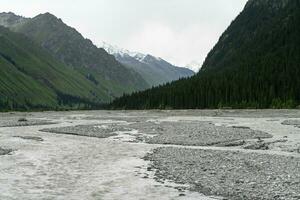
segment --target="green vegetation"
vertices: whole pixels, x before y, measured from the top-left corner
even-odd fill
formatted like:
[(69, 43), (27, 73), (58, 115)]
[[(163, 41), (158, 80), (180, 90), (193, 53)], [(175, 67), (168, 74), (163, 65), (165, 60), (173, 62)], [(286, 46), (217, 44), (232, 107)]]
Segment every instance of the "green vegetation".
[(142, 90), (149, 87), (143, 78), (133, 70), (128, 69), (115, 60), (114, 56), (108, 54), (104, 49), (96, 47), (90, 40), (86, 39), (78, 32), (73, 28), (67, 25), (60, 19), (49, 13), (41, 14), (31, 19), (27, 17), (25, 23), (23, 18), (15, 23), (11, 23), (8, 27), (14, 31), (25, 35), (46, 49), (52, 56), (79, 72), (94, 84), (100, 90), (111, 99), (120, 96), (124, 93), (130, 93), (130, 92)]
[(95, 86), (81, 74), (67, 66), (57, 61), (50, 54), (21, 34), (14, 33), (3, 27), (0, 27), (0, 100), (0, 111), (11, 110), (46, 109), (57, 109), (88, 108), (95, 106), (99, 106), (104, 100), (108, 101), (109, 97), (100, 92)]
[(167, 109), (216, 108), (293, 108), (300, 104), (300, 2), (296, 0), (250, 0), (243, 11), (223, 34), (216, 45), (208, 55), (203, 67), (198, 74), (190, 78), (177, 81), (141, 92), (136, 92), (130, 95), (126, 95), (117, 99), (111, 104), (112, 108), (119, 109), (152, 109), (156, 108)]
[(74, 29), (66, 25), (59, 19), (48, 13), (39, 15), (34, 18), (26, 18), (10, 13), (0, 13), (0, 51), (0, 111), (18, 110), (90, 109), (99, 107), (124, 93), (128, 93), (149, 87), (139, 74), (125, 67), (108, 54), (102, 49), (95, 46), (90, 40), (86, 39)]

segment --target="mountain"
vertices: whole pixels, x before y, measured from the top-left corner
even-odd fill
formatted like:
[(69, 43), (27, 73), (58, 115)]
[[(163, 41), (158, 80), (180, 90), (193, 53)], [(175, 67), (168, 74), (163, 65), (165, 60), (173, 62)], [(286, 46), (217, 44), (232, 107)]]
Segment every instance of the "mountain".
[(9, 27), (13, 27), (20, 24), (25, 23), (28, 19), (24, 17), (15, 15), (14, 13), (10, 12), (7, 13), (3, 12), (5, 13), (0, 13), (0, 25), (1, 25), (8, 28)]
[(4, 27), (0, 26), (0, 110), (15, 110), (40, 109), (89, 108), (96, 106), (110, 99), (106, 94), (102, 92), (90, 81), (86, 77), (57, 60), (45, 50), (21, 34), (15, 33)]
[(149, 87), (145, 80), (136, 72), (127, 68), (117, 61), (113, 56), (108, 54), (104, 49), (96, 47), (90, 40), (86, 39), (78, 32), (73, 28), (68, 26), (60, 19), (49, 13), (41, 14), (33, 18), (26, 18), (18, 16), (12, 13), (0, 13), (0, 24), (9, 28), (13, 31), (23, 34), (44, 48), (54, 57), (66, 65), (80, 73), (88, 79), (103, 93), (110, 98), (105, 99), (106, 103), (110, 99), (114, 98), (123, 94), (144, 89)]
[(194, 75), (193, 71), (187, 68), (179, 67), (175, 66), (160, 58), (158, 58), (148, 54), (146, 55), (141, 53), (135, 52), (131, 52), (127, 50), (119, 48), (103, 42), (102, 46), (106, 51), (112, 55), (114, 55), (117, 60), (129, 69), (131, 69), (140, 74), (147, 82), (151, 86), (157, 86), (169, 82)]
[(131, 95), (126, 95), (116, 100), (112, 104), (113, 108), (141, 109), (150, 108), (222, 108), (226, 107), (235, 108), (292, 108), (300, 104), (300, 4), (300, 0), (249, 0), (244, 9), (221, 36), (218, 42), (208, 55), (200, 71), (196, 76), (142, 92), (137, 92)]
[(189, 65), (188, 63), (186, 67), (193, 70), (193, 71), (197, 72), (201, 69), (202, 65), (200, 62), (196, 61), (193, 61), (189, 63)]

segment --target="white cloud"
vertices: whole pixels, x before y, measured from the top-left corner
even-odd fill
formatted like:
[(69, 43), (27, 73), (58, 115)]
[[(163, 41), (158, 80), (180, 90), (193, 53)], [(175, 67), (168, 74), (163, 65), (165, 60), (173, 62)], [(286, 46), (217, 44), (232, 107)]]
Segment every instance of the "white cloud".
[(78, 30), (83, 36), (92, 40), (95, 44), (99, 44), (104, 41), (135, 51), (141, 51), (145, 53), (150, 53), (156, 56), (161, 57), (177, 65), (183, 66), (194, 60), (198, 62), (202, 62), (221, 34), (238, 13), (241, 11), (247, 0), (143, 0), (37, 0), (1, 0), (1, 5), (0, 12), (6, 12), (11, 11), (24, 16), (32, 17), (40, 13), (50, 12), (63, 19), (64, 22)]
[(204, 60), (206, 55), (213, 46), (221, 33), (219, 30), (213, 30), (213, 28), (208, 26), (199, 26), (195, 24), (185, 27), (181, 30), (176, 30), (167, 24), (159, 22), (145, 22), (143, 26), (128, 38), (128, 40), (121, 45), (131, 50), (142, 51), (140, 52), (149, 53), (161, 57), (171, 62), (180, 66), (184, 66), (194, 60), (198, 60), (200, 63)]

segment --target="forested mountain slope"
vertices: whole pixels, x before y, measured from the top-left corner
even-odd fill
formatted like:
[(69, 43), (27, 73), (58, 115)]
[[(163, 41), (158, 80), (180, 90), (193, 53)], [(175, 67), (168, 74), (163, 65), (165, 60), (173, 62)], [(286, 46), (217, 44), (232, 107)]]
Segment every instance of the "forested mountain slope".
[(104, 49), (96, 47), (90, 40), (86, 39), (78, 32), (73, 28), (67, 25), (60, 19), (49, 13), (41, 14), (33, 18), (24, 18), (11, 13), (2, 13), (0, 16), (0, 25), (4, 25), (14, 31), (25, 35), (40, 45), (44, 48), (57, 59), (74, 69), (92, 81), (97, 88), (110, 97), (106, 100), (112, 99), (125, 93), (144, 89), (149, 87), (145, 80), (136, 72), (125, 67), (117, 61), (113, 56), (108, 54)]
[(53, 58), (49, 53), (23, 35), (12, 32), (5, 28), (0, 26), (0, 110), (11, 110), (44, 109), (80, 108), (89, 108), (93, 106), (97, 106), (110, 98), (96, 88), (94, 84), (81, 74)]
[(300, 104), (300, 0), (250, 0), (240, 14), (223, 34), (213, 49), (208, 55), (201, 70), (196, 76), (142, 92), (135, 93), (131, 95), (126, 95), (114, 101), (112, 105), (113, 108), (141, 109), (148, 108), (218, 108), (222, 107), (245, 108), (291, 108)]

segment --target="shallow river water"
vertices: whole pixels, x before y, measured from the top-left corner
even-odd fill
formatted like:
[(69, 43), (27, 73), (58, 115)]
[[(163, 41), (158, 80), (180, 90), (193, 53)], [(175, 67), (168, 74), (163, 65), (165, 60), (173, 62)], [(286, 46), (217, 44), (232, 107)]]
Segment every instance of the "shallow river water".
[[(65, 112), (23, 113), (1, 114), (0, 122), (8, 119), (17, 121), (21, 116), (30, 119), (48, 119), (58, 124), (12, 127), (0, 127), (0, 147), (13, 150), (10, 154), (0, 156), (0, 200), (21, 199), (105, 199), (197, 199), (201, 200), (220, 199), (216, 197), (208, 197), (199, 193), (178, 189), (184, 186), (166, 182), (162, 183), (155, 181), (153, 172), (147, 171), (148, 163), (142, 159), (145, 155), (156, 147), (164, 145), (156, 145), (128, 142), (133, 136), (119, 134), (119, 136), (106, 138), (97, 138), (41, 132), (39, 130), (46, 128), (93, 124), (120, 123), (128, 123), (129, 119), (137, 119), (154, 120), (158, 122), (165, 121), (191, 120), (196, 121), (212, 121), (217, 125), (224, 125), (229, 126), (237, 124), (268, 132), (279, 138), (288, 135), (292, 143), (300, 142), (299, 133), (299, 128), (292, 126), (284, 126), (280, 123), (288, 117), (277, 114), (273, 118), (269, 113), (258, 118), (250, 115), (241, 118), (234, 115), (230, 116), (213, 116), (213, 111), (205, 113), (188, 111), (164, 112), (155, 111), (147, 112), (129, 112), (85, 111), (81, 112)], [(42, 141), (21, 138), (15, 136), (33, 136), (42, 138)], [(297, 119), (299, 111), (291, 111), (290, 118)], [(274, 149), (274, 153), (283, 154), (287, 153), (279, 150)]]

